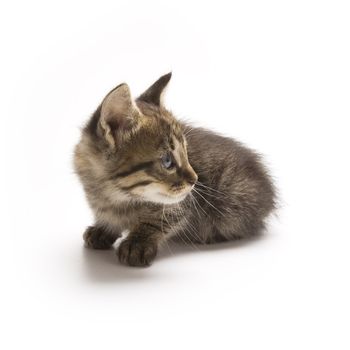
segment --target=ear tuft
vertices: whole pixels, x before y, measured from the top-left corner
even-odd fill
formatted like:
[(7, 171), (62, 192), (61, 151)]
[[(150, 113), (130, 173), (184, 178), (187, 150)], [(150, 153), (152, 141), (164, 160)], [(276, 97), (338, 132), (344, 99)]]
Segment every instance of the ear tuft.
[(169, 74), (164, 75), (161, 77), (152, 85), (140, 96), (136, 99), (142, 101), (159, 106), (162, 104), (162, 96), (165, 88), (169, 82), (171, 78), (172, 74), (172, 72), (167, 73)]

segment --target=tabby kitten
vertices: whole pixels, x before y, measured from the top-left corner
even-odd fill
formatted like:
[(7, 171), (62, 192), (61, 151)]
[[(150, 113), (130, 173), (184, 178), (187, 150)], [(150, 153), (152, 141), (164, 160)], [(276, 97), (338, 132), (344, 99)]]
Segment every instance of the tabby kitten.
[(74, 165), (84, 187), (88, 201), (95, 215), (95, 224), (86, 229), (84, 239), (87, 246), (96, 249), (110, 249), (125, 229), (129, 234), (119, 245), (118, 254), (120, 262), (133, 266), (146, 266), (151, 264), (161, 243), (176, 235), (186, 243), (211, 243), (247, 237), (257, 233), (264, 227), (264, 220), (274, 208), (274, 187), (258, 155), (233, 139), (221, 136), (201, 128), (193, 128), (177, 120), (162, 104), (162, 94), (171, 77), (171, 73), (163, 76), (134, 101), (127, 84), (121, 84), (108, 93), (83, 130), (81, 139), (75, 150)]

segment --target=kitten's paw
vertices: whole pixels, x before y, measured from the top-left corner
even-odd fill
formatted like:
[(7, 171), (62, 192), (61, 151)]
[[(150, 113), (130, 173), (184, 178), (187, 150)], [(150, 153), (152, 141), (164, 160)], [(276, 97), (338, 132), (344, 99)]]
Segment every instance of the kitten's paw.
[(121, 263), (126, 264), (132, 266), (149, 266), (153, 261), (157, 253), (157, 246), (154, 242), (150, 241), (139, 241), (135, 239), (125, 239), (120, 245), (118, 251), (118, 256)]
[(86, 230), (83, 235), (83, 237), (86, 247), (96, 249), (110, 249), (116, 240), (119, 236), (119, 234), (115, 235), (108, 233), (101, 228), (94, 226), (89, 226)]

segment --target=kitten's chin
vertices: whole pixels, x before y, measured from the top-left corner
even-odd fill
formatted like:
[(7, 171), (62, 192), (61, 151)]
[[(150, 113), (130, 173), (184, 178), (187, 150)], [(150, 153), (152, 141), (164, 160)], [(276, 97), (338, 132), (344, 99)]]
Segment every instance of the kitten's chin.
[(179, 195), (173, 196), (175, 195), (169, 195), (158, 192), (157, 193), (153, 193), (144, 198), (147, 200), (155, 203), (164, 204), (174, 204), (178, 203), (182, 201), (186, 198), (189, 193), (189, 192), (184, 193)]

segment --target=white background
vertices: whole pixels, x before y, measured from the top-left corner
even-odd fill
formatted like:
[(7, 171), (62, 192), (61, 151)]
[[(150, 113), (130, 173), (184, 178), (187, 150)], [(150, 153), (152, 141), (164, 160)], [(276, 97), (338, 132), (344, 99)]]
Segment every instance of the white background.
[[(185, 1), (2, 1), (0, 6), (1, 180), (1, 335), (1, 349), (188, 349), (349, 349), (350, 297), (349, 167), (350, 21), (349, 1)], [(79, 137), (79, 129), (111, 88), (126, 80), (135, 96), (161, 75), (171, 70), (173, 74), (166, 100), (169, 107), (178, 116), (237, 138), (263, 153), (280, 190), (281, 208), (263, 238), (245, 243), (193, 248), (172, 247), (173, 255), (164, 249), (151, 268), (139, 269), (120, 266), (113, 251), (97, 252), (83, 249), (81, 236), (84, 229), (92, 220), (82, 189), (72, 169), (72, 150)]]

